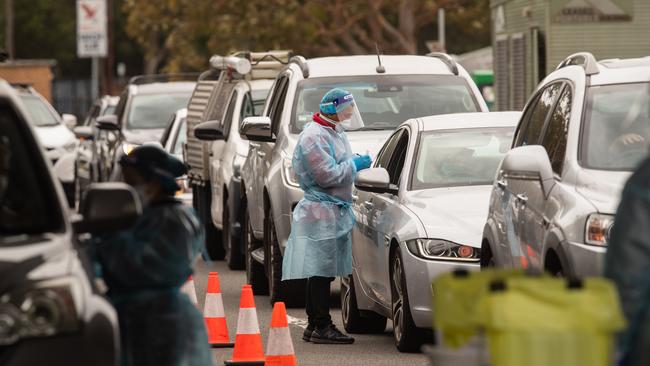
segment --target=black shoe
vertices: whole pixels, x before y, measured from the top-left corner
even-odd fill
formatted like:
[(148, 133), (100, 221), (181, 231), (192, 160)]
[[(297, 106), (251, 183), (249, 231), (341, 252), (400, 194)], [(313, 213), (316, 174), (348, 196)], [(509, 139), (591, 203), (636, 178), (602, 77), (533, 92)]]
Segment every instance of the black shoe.
[(303, 331), (303, 335), (302, 339), (307, 342), (310, 342), (310, 339), (315, 328), (313, 325), (308, 325), (304, 332)]
[(344, 334), (337, 329), (333, 324), (329, 325), (324, 328), (318, 328), (314, 330), (311, 336), (310, 341), (314, 343), (321, 344), (351, 344), (354, 342), (354, 338)]

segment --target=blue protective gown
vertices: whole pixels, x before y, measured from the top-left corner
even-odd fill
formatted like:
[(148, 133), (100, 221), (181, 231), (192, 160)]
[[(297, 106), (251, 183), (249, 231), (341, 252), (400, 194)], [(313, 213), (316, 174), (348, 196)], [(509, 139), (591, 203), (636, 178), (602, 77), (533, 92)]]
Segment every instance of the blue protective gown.
[(352, 270), (351, 231), (354, 224), (354, 217), (351, 207), (352, 187), (356, 169), (352, 160), (353, 155), (346, 133), (312, 122), (306, 125), (298, 140), (294, 153), (292, 163), (295, 174), (298, 176), (301, 188), (304, 192), (304, 197), (297, 205), (293, 213), (290, 237), (284, 254), (282, 276), (283, 280), (307, 278), (314, 276), (333, 277), (350, 275)]
[(95, 256), (101, 267), (104, 279), (109, 289), (109, 298), (117, 310), (120, 326), (122, 354), (122, 366), (212, 366), (210, 350), (202, 316), (187, 296), (178, 290), (192, 272), (192, 266), (201, 250), (204, 237), (203, 229), (191, 208), (171, 199), (147, 207), (131, 229), (108, 237), (100, 238), (95, 246)]
[(611, 279), (616, 283), (624, 313), (628, 322), (628, 329), (621, 335), (621, 350), (627, 354), (627, 361), (624, 366), (636, 365), (648, 365), (650, 361), (650, 228), (650, 159), (646, 159), (639, 167), (625, 185), (620, 204), (617, 212), (610, 242), (607, 249), (605, 265), (605, 276)]

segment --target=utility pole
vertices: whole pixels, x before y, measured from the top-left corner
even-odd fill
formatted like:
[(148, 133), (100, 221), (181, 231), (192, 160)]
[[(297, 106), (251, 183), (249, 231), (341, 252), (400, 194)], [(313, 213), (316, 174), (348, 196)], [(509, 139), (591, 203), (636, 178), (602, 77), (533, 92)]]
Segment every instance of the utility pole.
[(10, 60), (14, 58), (15, 54), (14, 41), (14, 13), (13, 0), (5, 0), (5, 45), (6, 51)]
[(107, 57), (103, 59), (103, 77), (102, 94), (112, 94), (114, 83), (114, 64), (115, 60), (114, 35), (114, 0), (107, 0), (107, 33), (108, 38), (107, 51)]
[(442, 7), (438, 9), (438, 40), (440, 48), (445, 52), (446, 52), (445, 27), (445, 11)]

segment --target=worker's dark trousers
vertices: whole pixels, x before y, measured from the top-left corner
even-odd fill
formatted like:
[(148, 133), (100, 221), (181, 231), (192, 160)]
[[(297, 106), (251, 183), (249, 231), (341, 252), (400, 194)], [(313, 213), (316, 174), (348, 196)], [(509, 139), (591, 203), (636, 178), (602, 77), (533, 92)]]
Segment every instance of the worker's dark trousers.
[(323, 328), (333, 323), (332, 322), (330, 314), (330, 284), (334, 279), (334, 277), (326, 277), (314, 276), (307, 279), (306, 302), (306, 313), (307, 311), (309, 325), (318, 328)]

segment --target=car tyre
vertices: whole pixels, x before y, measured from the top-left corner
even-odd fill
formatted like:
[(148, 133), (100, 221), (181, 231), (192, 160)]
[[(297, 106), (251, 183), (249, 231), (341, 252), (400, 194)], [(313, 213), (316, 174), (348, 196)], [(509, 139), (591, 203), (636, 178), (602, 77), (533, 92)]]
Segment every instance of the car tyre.
[(283, 257), (279, 247), (274, 221), (270, 217), (270, 209), (265, 216), (264, 244), (270, 302), (273, 306), (274, 302), (283, 301), (287, 307), (304, 307), (306, 299), (306, 280), (296, 280), (282, 281), (282, 265)]
[(393, 254), (391, 276), (391, 303), (393, 327), (393, 331), (396, 348), (401, 352), (418, 352), (425, 340), (426, 332), (416, 326), (412, 318), (408, 296), (401, 254), (398, 248)]
[(244, 268), (244, 260), (241, 249), (240, 237), (233, 235), (231, 228), (232, 228), (230, 216), (230, 211), (227, 202), (227, 196), (224, 194), (224, 204), (222, 220), (223, 225), (222, 234), (222, 240), (225, 250), (225, 260), (230, 270), (239, 270)]
[(221, 231), (214, 226), (211, 215), (211, 193), (210, 184), (203, 186), (194, 185), (193, 189), (194, 195), (198, 194), (195, 203), (196, 204), (195, 208), (200, 219), (204, 223), (205, 229), (205, 245), (209, 256), (211, 260), (222, 260), (225, 256), (225, 251), (223, 247)]
[(356, 292), (352, 275), (341, 279), (341, 311), (344, 328), (348, 333), (361, 334), (381, 333), (386, 329), (387, 318), (373, 312), (368, 311), (362, 315), (358, 307), (356, 296)]
[(252, 258), (252, 251), (261, 247), (262, 247), (263, 243), (254, 237), (248, 213), (245, 207), (241, 207), (244, 213), (244, 220), (242, 224), (242, 236), (244, 240), (245, 250), (245, 267), (247, 284), (251, 284), (254, 295), (268, 295), (269, 291), (268, 287), (268, 283), (263, 265)]
[(483, 269), (488, 268), (492, 268), (496, 267), (496, 265), (489, 242), (485, 240), (482, 245), (481, 251), (480, 264), (480, 268)]

